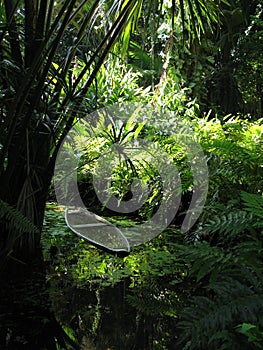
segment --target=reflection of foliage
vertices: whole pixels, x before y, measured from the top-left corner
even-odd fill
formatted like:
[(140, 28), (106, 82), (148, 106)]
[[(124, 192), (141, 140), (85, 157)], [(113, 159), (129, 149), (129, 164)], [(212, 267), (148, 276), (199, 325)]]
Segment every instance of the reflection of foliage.
[[(119, 341), (125, 346), (125, 340), (121, 336), (125, 328), (131, 344), (136, 344), (138, 335), (144, 336), (143, 347), (150, 340), (159, 345), (158, 349), (172, 348), (173, 344), (179, 340), (178, 348), (188, 345), (186, 349), (202, 349), (209, 344), (209, 349), (231, 348), (244, 349), (254, 349), (252, 343), (256, 345), (260, 335), (244, 333), (244, 337), (239, 335), (243, 331), (239, 324), (249, 323), (258, 325), (259, 331), (263, 328), (259, 316), (262, 309), (262, 291), (263, 287), (261, 258), (262, 250), (261, 236), (262, 220), (258, 214), (262, 215), (263, 202), (261, 196), (243, 193), (244, 207), (235, 217), (225, 213), (219, 216), (217, 222), (212, 221), (200, 227), (192, 244), (185, 244), (184, 237), (173, 229), (169, 229), (158, 238), (145, 245), (143, 249), (135, 249), (131, 255), (122, 260), (97, 251), (76, 238), (63, 232), (64, 228), (49, 235), (45, 234), (43, 242), (47, 253), (46, 258), (52, 262), (52, 266), (49, 277), (52, 286), (51, 295), (54, 301), (54, 306), (62, 322), (74, 328), (74, 324), (69, 322), (69, 318), (80, 318), (82, 323), (82, 334), (87, 334), (88, 330), (93, 329), (95, 333), (90, 333), (90, 337), (96, 343), (106, 341), (113, 346)], [(46, 222), (58, 221), (58, 216), (50, 211)], [(56, 246), (58, 250), (56, 254), (50, 254), (51, 246)], [(246, 214), (247, 219), (244, 225), (240, 225), (240, 219)], [(108, 325), (103, 329), (109, 316), (112, 321), (112, 328)], [(68, 301), (73, 306), (70, 315), (67, 309)], [(78, 299), (89, 300), (90, 307), (86, 307), (87, 303), (83, 303)], [(66, 293), (58, 295), (61, 286)], [(136, 330), (133, 325), (138, 323), (140, 329)], [(125, 324), (121, 327), (119, 322), (123, 322), (125, 316)], [(94, 294), (95, 289), (100, 296)], [(179, 330), (174, 334), (175, 327)]]
[[(178, 348), (194, 350), (207, 348), (212, 349), (256, 349), (260, 342), (263, 325), (260, 316), (263, 308), (262, 299), (263, 288), (262, 247), (262, 211), (263, 207), (262, 192), (262, 121), (252, 122), (227, 117), (225, 121), (201, 119), (193, 119), (189, 122), (196, 133), (195, 137), (201, 144), (208, 161), (210, 176), (210, 183), (207, 203), (197, 225), (184, 236), (173, 225), (155, 239), (140, 247), (132, 249), (132, 253), (122, 260), (116, 257), (101, 253), (65, 231), (62, 220), (58, 230), (50, 230), (50, 235), (45, 234), (43, 241), (46, 259), (52, 264), (49, 275), (55, 310), (66, 325), (78, 330), (80, 339), (82, 334), (90, 332), (90, 339), (96, 344), (109, 344), (113, 347), (127, 348), (127, 338), (122, 336), (123, 332), (128, 336), (130, 345), (137, 349), (146, 349), (150, 342), (157, 350)], [(141, 130), (141, 135), (157, 143), (174, 159), (184, 180), (186, 192), (191, 188), (191, 175), (183, 149), (176, 142), (176, 136), (163, 134), (161, 129), (155, 134), (149, 125), (144, 125)], [(99, 137), (95, 141), (91, 139), (84, 160), (93, 159), (80, 174), (85, 182), (85, 171), (90, 173), (95, 165), (94, 155), (98, 156), (117, 139), (125, 142), (127, 134), (119, 132), (126, 128), (120, 122), (113, 133), (112, 125), (108, 124), (109, 129), (100, 129)], [(119, 193), (122, 196), (128, 188), (129, 166), (121, 164), (116, 168), (115, 179)], [(82, 331), (70, 321), (71, 316), (66, 306), (73, 298), (74, 302), (73, 313), (75, 318), (80, 317), (82, 321)], [(108, 219), (125, 227), (138, 224), (125, 215)], [(59, 222), (55, 213), (47, 210), (47, 222)], [(85, 300), (90, 300), (90, 309), (77, 302), (79, 294)], [(62, 284), (65, 295), (57, 295), (57, 282)], [(143, 175), (143, 164), (134, 162), (139, 175)], [(127, 186), (122, 188), (120, 182), (123, 179)], [(246, 328), (246, 324), (253, 325), (257, 328)], [(127, 135), (133, 139), (132, 132)], [(111, 318), (111, 325), (107, 322)]]

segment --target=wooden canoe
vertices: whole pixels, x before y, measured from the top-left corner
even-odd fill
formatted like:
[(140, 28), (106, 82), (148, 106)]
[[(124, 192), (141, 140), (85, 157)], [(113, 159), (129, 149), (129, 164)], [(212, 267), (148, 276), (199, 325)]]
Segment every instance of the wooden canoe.
[(67, 225), (75, 234), (84, 239), (91, 244), (107, 252), (116, 254), (119, 256), (127, 256), (130, 252), (130, 246), (128, 241), (121, 231), (115, 226), (109, 222), (105, 219), (83, 208), (67, 208), (65, 212), (65, 220)]

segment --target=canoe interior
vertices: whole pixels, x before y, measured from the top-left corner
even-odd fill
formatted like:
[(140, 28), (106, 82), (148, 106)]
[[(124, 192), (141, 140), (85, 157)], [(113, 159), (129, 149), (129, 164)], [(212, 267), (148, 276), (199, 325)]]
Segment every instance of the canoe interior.
[(68, 226), (71, 230), (79, 236), (85, 239), (90, 243), (96, 246), (109, 252), (116, 252), (130, 253), (130, 246), (128, 241), (119, 229), (113, 225), (103, 218), (97, 215), (92, 213), (85, 209), (81, 208), (75, 208), (73, 209), (66, 209), (65, 215), (65, 219)]

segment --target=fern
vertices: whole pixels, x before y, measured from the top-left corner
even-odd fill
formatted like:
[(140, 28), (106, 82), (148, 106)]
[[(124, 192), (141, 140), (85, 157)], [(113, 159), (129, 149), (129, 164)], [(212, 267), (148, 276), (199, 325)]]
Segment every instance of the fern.
[[(231, 201), (235, 204), (229, 202), (224, 205), (215, 204), (214, 206), (207, 207), (203, 215), (204, 224), (202, 221), (196, 231), (189, 236), (189, 239), (205, 239), (205, 238), (211, 242), (215, 236), (217, 236), (215, 244), (219, 244), (230, 247), (229, 245), (233, 246), (237, 243), (241, 241), (247, 240), (247, 234), (250, 238), (258, 239), (260, 236), (260, 231), (259, 229), (263, 227), (263, 199), (260, 195), (248, 193), (242, 191), (240, 196), (244, 204), (241, 203), (237, 193), (237, 199)], [(241, 209), (237, 208), (237, 205), (244, 207)]]
[(127, 299), (130, 305), (134, 307), (142, 314), (144, 314), (150, 316), (163, 316), (167, 314), (172, 315), (170, 314), (175, 313), (171, 304), (171, 302), (165, 295), (159, 294), (161, 293), (151, 294), (152, 293), (146, 294), (145, 292), (142, 294), (136, 294), (138, 293), (131, 295), (131, 294), (127, 296)]
[(255, 221), (255, 219), (252, 214), (240, 210), (236, 210), (233, 212), (227, 213), (223, 213), (220, 215), (216, 216), (208, 222), (201, 227), (196, 233), (200, 235), (205, 232), (213, 233), (218, 232), (222, 235), (228, 237), (235, 237), (239, 234), (247, 229), (251, 228), (251, 227)]
[[(244, 249), (245, 243), (235, 250), (227, 252), (217, 247), (210, 247), (205, 241), (194, 248), (188, 247), (184, 247), (184, 254), (187, 253), (185, 259), (192, 263), (189, 273), (189, 277), (196, 279), (196, 296), (193, 296), (188, 306), (182, 310), (181, 320), (178, 325), (182, 330), (181, 340), (180, 344), (189, 342), (189, 349), (206, 349), (209, 343), (209, 349), (220, 349), (221, 345), (225, 343), (227, 336), (231, 346), (228, 348), (236, 348), (238, 340), (232, 338), (232, 330), (239, 323), (245, 322), (260, 323), (260, 316), (263, 310), (263, 283), (262, 274), (263, 270), (262, 265), (262, 250), (256, 251), (257, 243), (251, 244), (247, 247), (247, 251), (244, 255)], [(256, 256), (257, 263), (252, 259)]]
[(33, 223), (18, 210), (14, 208), (7, 203), (0, 199), (0, 220), (4, 220), (5, 221), (8, 228), (16, 230), (20, 232), (37, 233), (38, 231), (37, 227), (33, 225)]
[[(216, 339), (215, 335), (221, 332), (233, 329), (238, 324), (244, 322), (258, 322), (256, 314), (263, 310), (263, 293), (259, 294), (253, 293), (250, 289), (236, 284), (234, 280), (232, 280), (227, 282), (227, 294), (217, 296), (213, 299), (206, 297), (194, 297), (192, 300), (192, 305), (184, 310), (182, 321), (178, 325), (183, 331), (183, 335), (180, 343), (188, 341), (192, 344), (188, 349), (219, 349), (221, 342)], [(236, 348), (233, 343), (231, 348)], [(242, 349), (246, 348), (244, 343)]]
[(258, 218), (263, 219), (263, 198), (261, 195), (249, 193), (242, 191), (241, 193), (241, 197), (245, 205), (247, 211), (248, 211)]
[[(263, 160), (262, 155), (262, 133), (255, 134), (255, 130), (262, 130), (261, 122), (250, 123), (246, 121), (242, 121), (237, 118), (223, 124), (217, 120), (213, 120), (202, 125), (202, 122), (197, 127), (201, 143), (205, 152), (208, 156), (208, 160), (210, 175), (210, 187), (218, 190), (226, 195), (233, 194), (233, 185), (238, 186), (242, 185), (244, 189), (255, 192), (262, 189), (263, 170), (262, 165)], [(226, 186), (230, 188), (230, 192), (227, 191)]]
[[(194, 233), (196, 238), (192, 245), (177, 245), (178, 257), (189, 264), (188, 279), (197, 284), (193, 294), (186, 307), (182, 309), (180, 321), (177, 325), (182, 329), (179, 345), (187, 344), (186, 349), (193, 350), (208, 349), (212, 350), (225, 349), (254, 349), (246, 337), (239, 335), (235, 330), (238, 324), (249, 323), (263, 327), (263, 322), (261, 317), (263, 310), (263, 268), (262, 261), (263, 245), (261, 233), (259, 229), (263, 227), (262, 216), (263, 200), (260, 195), (242, 192), (241, 197), (244, 209), (237, 209), (235, 205), (231, 211), (227, 213), (227, 207), (218, 214), (216, 207), (210, 208), (213, 214), (208, 222), (201, 224), (198, 230)], [(217, 235), (216, 245), (200, 240), (205, 234), (209, 236)]]

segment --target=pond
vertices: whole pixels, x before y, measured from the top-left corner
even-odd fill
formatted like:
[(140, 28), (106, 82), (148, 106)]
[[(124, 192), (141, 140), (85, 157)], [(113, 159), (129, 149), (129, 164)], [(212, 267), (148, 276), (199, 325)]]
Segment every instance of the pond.
[[(178, 334), (175, 330), (178, 305), (178, 287), (182, 278), (182, 269), (178, 266), (173, 249), (173, 242), (175, 234), (175, 229), (168, 229), (154, 240), (144, 245), (134, 248), (129, 256), (122, 258), (106, 253), (92, 246), (72, 233), (66, 226), (62, 212), (57, 207), (49, 206), (46, 213), (42, 243), (47, 271), (47, 277), (52, 310), (68, 336), (77, 343), (80, 349), (97, 350), (153, 350), (175, 349), (175, 344)], [(133, 225), (132, 221), (128, 219), (128, 224)], [(167, 244), (167, 238), (169, 238), (169, 250)], [(119, 218), (110, 218), (114, 221)]]

